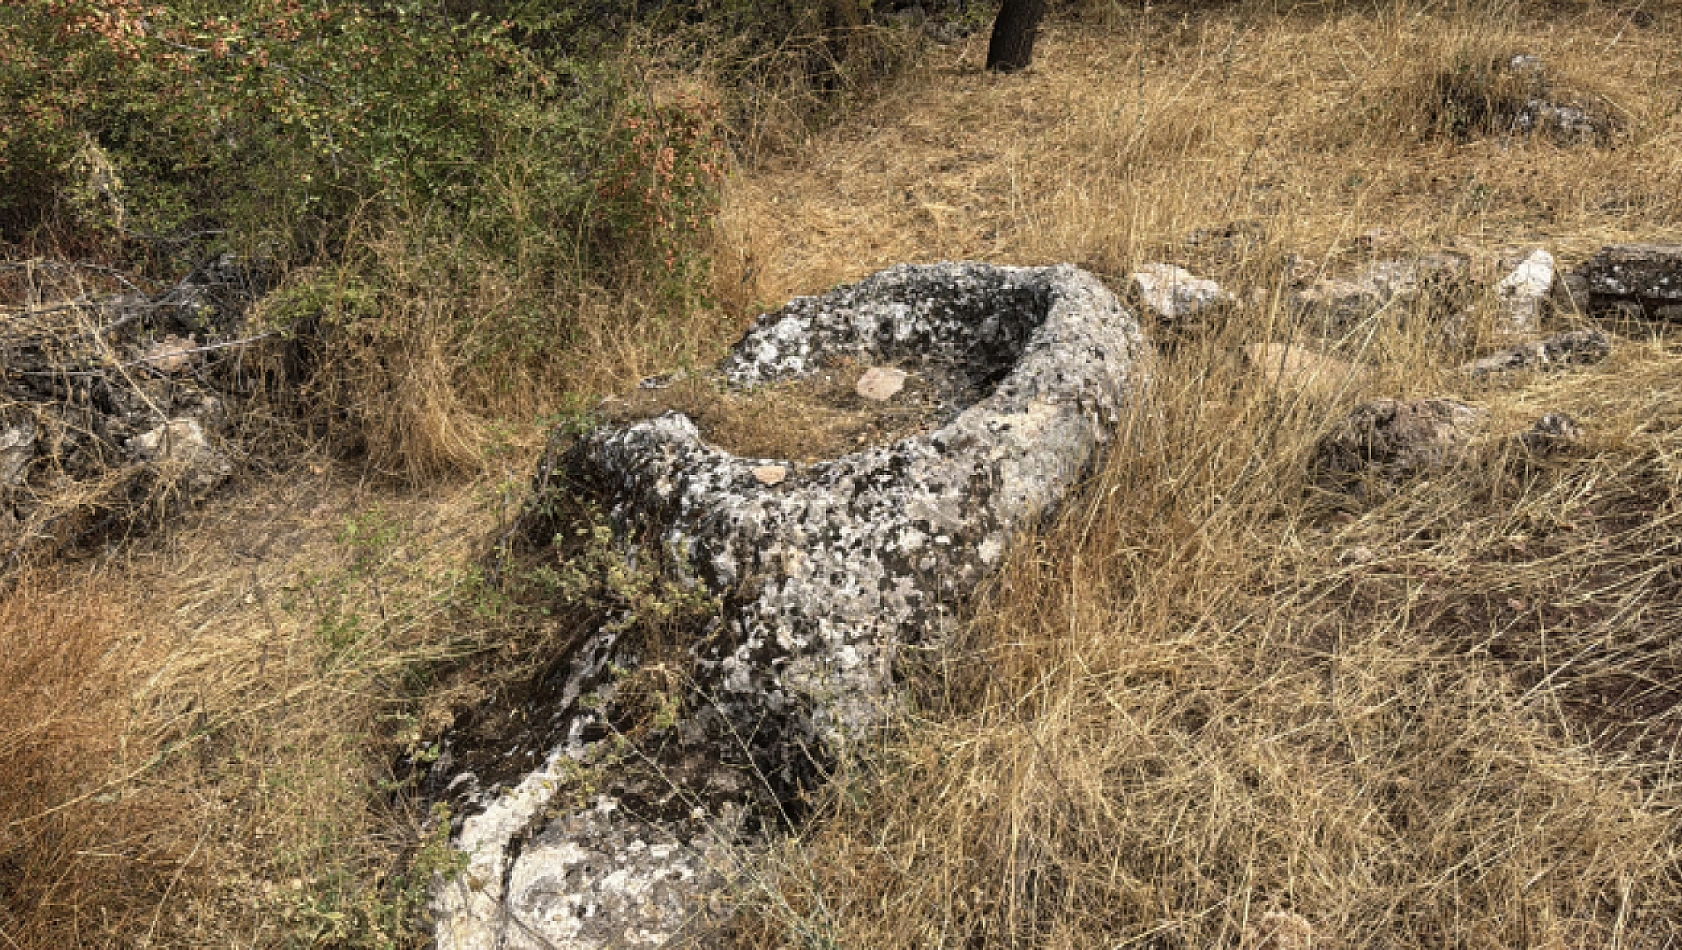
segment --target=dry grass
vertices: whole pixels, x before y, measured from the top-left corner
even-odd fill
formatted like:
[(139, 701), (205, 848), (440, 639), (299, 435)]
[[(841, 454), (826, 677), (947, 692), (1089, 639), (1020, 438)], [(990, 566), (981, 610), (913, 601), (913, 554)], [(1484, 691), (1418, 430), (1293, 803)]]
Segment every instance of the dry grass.
[(106, 588), (106, 597), (89, 598), (78, 586), (56, 590), (34, 575), (17, 578), (0, 606), (0, 731), (0, 761), (6, 764), (0, 795), (0, 936), (7, 946), (53, 946), (78, 933), (106, 928), (141, 936), (153, 925), (153, 903), (142, 895), (167, 891), (194, 856), (193, 830), (176, 819), (188, 804), (179, 792), (167, 788), (137, 789), (128, 781), (156, 759), (158, 743), (137, 731), (129, 696), (135, 684), (158, 659), (160, 650), (133, 629), (140, 598), (102, 573), (80, 580)]
[[(808, 138), (791, 118), (731, 184), (717, 240), (719, 310), (693, 322), (663, 321), (633, 298), (567, 300), (553, 336), (573, 353), (540, 378), (506, 360), (484, 377), (442, 338), (528, 302), (496, 272), (383, 302), (414, 335), (333, 383), (379, 444), (372, 487), (312, 460), (89, 573), (20, 582), (0, 605), (0, 947), (416, 944), (423, 818), (404, 806), (391, 761), (475, 685), (436, 672), (506, 643), (511, 668), (564, 625), (522, 628), (469, 568), (506, 523), (554, 391), (599, 394), (708, 359), (753, 310), (906, 260), (1073, 261), (1112, 278), (1150, 258), (1179, 258), (1261, 299), (1226, 322), (1170, 337), (1157, 378), (1104, 468), (1039, 536), (1024, 540), (959, 643), (920, 659), (913, 712), (845, 766), (808, 832), (785, 843), (762, 890), (747, 895), (735, 937), (746, 946), (1256, 946), (1270, 912), (1300, 914), (1321, 946), (1670, 946), (1682, 941), (1675, 639), (1682, 613), (1675, 534), (1681, 359), (1668, 341), (1630, 335), (1604, 367), (1476, 385), (1449, 372), (1491, 323), (1446, 343), (1431, 315), (1373, 321), (1324, 344), (1368, 369), (1302, 397), (1270, 387), (1241, 352), (1317, 329), (1290, 325), (1277, 305), (1292, 253), (1332, 271), (1360, 257), (1355, 238), (1375, 225), (1474, 253), (1542, 242), (1571, 262), (1608, 239), (1659, 237), (1682, 219), (1681, 15), (1668, 7), (1414, 2), (1303, 6), (1282, 14), (1270, 3), (1132, 5), (1048, 30), (1036, 70), (1005, 78), (980, 73), (984, 39), (930, 52), (923, 70), (830, 131)], [(1589, 435), (1575, 455), (1536, 461), (1494, 442), (1464, 468), (1363, 504), (1306, 487), (1302, 464), (1318, 433), (1361, 397), (1448, 394), (1489, 406), (1502, 432), (1552, 410), (1573, 413)], [(1620, 140), (1588, 147), (1439, 134), (1427, 102), (1445, 71), (1512, 51), (1539, 53), (1562, 83), (1614, 103), (1625, 122)], [(1184, 247), (1186, 234), (1246, 220), (1266, 234), (1228, 254)], [(375, 248), (395, 271), (419, 260), (395, 245)]]
[[(1458, 340), (1431, 313), (1387, 314), (1325, 343), (1368, 367), (1336, 386), (1282, 394), (1238, 357), (1245, 348), (1310, 335), (1277, 305), (1291, 252), (1332, 271), (1361, 256), (1355, 238), (1375, 226), (1479, 255), (1540, 242), (1570, 260), (1613, 238), (1659, 238), (1681, 217), (1676, 44), (1682, 25), (1668, 9), (1643, 25), (1596, 5), (1399, 4), (1275, 13), (1259, 4), (1123, 12), (1110, 24), (1054, 28), (1028, 77), (980, 75), (977, 43), (930, 67), (921, 81), (791, 163), (743, 183), (726, 219), (742, 278), (770, 301), (901, 261), (964, 256), (1027, 263), (1072, 260), (1112, 277), (1147, 259), (1180, 260), (1262, 298), (1227, 323), (1176, 336), (1107, 467), (1043, 534), (1022, 544), (960, 644), (922, 658), (914, 713), (842, 769), (810, 832), (787, 843), (736, 935), (744, 946), (1260, 946), (1267, 915), (1298, 914), (1321, 946), (1670, 946), (1682, 939), (1676, 635), (1682, 632), (1674, 391), (1682, 362), (1665, 340), (1630, 339), (1604, 368), (1475, 386), (1450, 374), (1468, 347), (1487, 345), (1489, 312)], [(1496, 438), (1465, 467), (1365, 504), (1314, 490), (1302, 478), (1315, 438), (1356, 400), (1381, 395), (1457, 395), (1490, 408), (1508, 434), (1548, 410), (1576, 414), (1589, 442), (1568, 459), (1533, 460)], [(1536, 52), (1563, 83), (1616, 103), (1628, 124), (1617, 144), (1567, 149), (1539, 141), (1443, 135), (1429, 99), (1461, 64)], [(1222, 256), (1181, 244), (1188, 233), (1256, 222), (1266, 237)]]
[(888, 400), (874, 401), (857, 394), (858, 383), (870, 366), (845, 358), (808, 377), (742, 392), (729, 389), (723, 380), (706, 376), (689, 376), (658, 389), (633, 389), (603, 401), (598, 410), (606, 422), (619, 423), (645, 419), (673, 410), (692, 419), (706, 442), (741, 457), (814, 463), (856, 451), (862, 446), (890, 443), (938, 423), (943, 402), (935, 381), (913, 371), (904, 382), (903, 388)]
[(401, 792), (406, 775), (397, 757), (436, 729), (453, 704), (475, 698), (473, 677), (443, 677), (474, 656), (516, 671), (530, 661), (499, 598), (471, 569), (484, 553), (485, 537), (515, 513), (484, 486), (401, 493), (362, 486), (318, 460), (255, 492), (211, 505), (185, 525), (87, 577), (66, 577), (51, 595), (23, 586), (10, 593), (3, 607), (5, 717), (0, 739), (9, 766), (0, 782), (7, 873), (0, 945), (29, 947), (132, 946), (143, 937), (168, 946), (388, 945), (413, 941), (427, 881), (424, 820)]

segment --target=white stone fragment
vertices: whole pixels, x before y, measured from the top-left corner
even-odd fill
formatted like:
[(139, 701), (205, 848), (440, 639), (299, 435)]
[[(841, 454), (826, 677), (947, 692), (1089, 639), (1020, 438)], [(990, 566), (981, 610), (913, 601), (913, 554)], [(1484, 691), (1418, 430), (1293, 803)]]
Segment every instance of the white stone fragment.
[(752, 473), (755, 479), (760, 483), (767, 486), (773, 486), (781, 483), (786, 480), (788, 472), (787, 467), (780, 465), (765, 465), (752, 468)]
[(1222, 290), (1215, 281), (1196, 277), (1181, 267), (1164, 263), (1147, 263), (1130, 275), (1130, 280), (1137, 289), (1140, 299), (1159, 319), (1171, 322), (1188, 318), (1211, 306), (1233, 300), (1232, 295)]
[(887, 401), (902, 391), (908, 376), (905, 371), (890, 367), (871, 367), (862, 374), (855, 387), (856, 392), (860, 397), (877, 402)]
[(27, 466), (33, 457), (37, 436), (36, 428), (32, 421), (0, 431), (0, 485), (17, 485), (24, 480)]
[(1535, 329), (1540, 316), (1542, 304), (1552, 290), (1555, 274), (1555, 258), (1546, 249), (1537, 249), (1531, 253), (1509, 274), (1496, 285), (1496, 294), (1507, 317), (1508, 329), (1515, 332), (1526, 332)]
[(145, 433), (127, 440), (126, 449), (139, 460), (156, 464), (172, 477), (178, 478), (193, 492), (202, 493), (214, 488), (230, 474), (232, 467), (227, 457), (211, 445), (199, 421), (191, 418), (176, 418), (168, 421)]

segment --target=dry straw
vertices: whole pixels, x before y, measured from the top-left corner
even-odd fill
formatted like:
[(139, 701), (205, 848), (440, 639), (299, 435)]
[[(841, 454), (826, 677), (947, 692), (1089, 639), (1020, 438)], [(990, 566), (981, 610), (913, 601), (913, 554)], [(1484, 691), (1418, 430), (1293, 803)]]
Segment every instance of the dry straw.
[[(1570, 265), (1606, 240), (1672, 235), (1682, 215), (1682, 16), (1668, 6), (1560, 2), (1186, 3), (1100, 8), (1050, 27), (1034, 70), (1003, 78), (979, 70), (985, 38), (924, 49), (921, 67), (823, 132), (807, 124), (799, 81), (742, 108), (764, 120), (727, 192), (715, 253), (721, 316), (664, 322), (632, 293), (549, 301), (572, 354), (552, 372), (480, 378), (428, 328), (468, 325), (542, 296), (493, 272), (444, 286), (391, 234), (366, 243), (418, 291), (381, 302), (410, 329), (392, 362), (346, 353), (331, 404), (355, 411), (377, 478), (345, 477), (308, 452), (286, 478), (216, 503), (186, 525), (87, 574), (18, 581), (0, 609), (0, 946), (360, 946), (418, 940), (413, 867), (425, 823), (392, 787), (394, 756), (428, 735), (452, 704), (500, 689), (573, 634), (568, 618), (517, 622), (473, 572), (515, 508), (536, 430), (491, 422), (555, 408), (547, 387), (598, 394), (714, 354), (752, 312), (894, 263), (952, 258), (1083, 265), (1114, 281), (1148, 259), (1178, 260), (1240, 292), (1247, 306), (1197, 329), (1153, 328), (1164, 345), (1154, 387), (1135, 407), (1102, 470), (1037, 536), (1024, 539), (955, 645), (907, 658), (909, 711), (841, 768), (803, 833), (782, 843), (742, 898), (732, 937), (742, 946), (1261, 946), (1310, 933), (1315, 947), (1661, 947), (1682, 941), (1677, 760), (1679, 362), (1662, 329), (1627, 327), (1610, 363), (1570, 373), (1474, 383), (1451, 369), (1493, 337), (1492, 301), (1448, 334), (1439, 314), (1401, 309), (1343, 328), (1293, 321), (1283, 305), (1290, 273), (1341, 273), (1370, 257), (1357, 239), (1378, 225), (1405, 235), (1403, 251), (1447, 246), (1492, 259), (1508, 247), (1548, 245)], [(1313, 441), (1360, 398), (1449, 394), (1490, 408), (1497, 437), (1553, 410), (1577, 417), (1587, 441), (1561, 457), (1534, 458), (1492, 435), (1461, 468), (1358, 501), (1304, 483)], [(1579, 146), (1442, 129), (1432, 105), (1447, 75), (1521, 51), (1539, 55), (1561, 84), (1607, 101), (1621, 119), (1616, 140)], [(1305, 393), (1270, 386), (1240, 355), (1249, 345), (1288, 342), (1336, 352), (1367, 371)], [(1195, 230), (1238, 237), (1187, 245)]]

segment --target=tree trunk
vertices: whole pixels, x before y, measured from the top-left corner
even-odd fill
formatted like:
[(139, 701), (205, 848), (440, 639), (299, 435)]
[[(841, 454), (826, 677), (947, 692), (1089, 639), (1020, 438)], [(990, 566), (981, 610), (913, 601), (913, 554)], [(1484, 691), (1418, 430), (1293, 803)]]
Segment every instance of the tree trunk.
[(1038, 26), (1046, 10), (1046, 0), (1004, 0), (992, 29), (986, 65), (986, 69), (1007, 72), (1020, 70), (1030, 65)]

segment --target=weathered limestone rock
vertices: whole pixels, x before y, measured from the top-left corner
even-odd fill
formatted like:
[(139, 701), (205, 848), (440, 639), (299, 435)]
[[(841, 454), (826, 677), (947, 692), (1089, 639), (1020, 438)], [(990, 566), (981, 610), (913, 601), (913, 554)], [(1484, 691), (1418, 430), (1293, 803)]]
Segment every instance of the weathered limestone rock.
[(1606, 359), (1611, 353), (1611, 339), (1597, 328), (1561, 333), (1543, 340), (1523, 343), (1504, 349), (1462, 366), (1460, 371), (1475, 377), (1527, 369), (1551, 370), (1574, 365), (1592, 364)]
[(1669, 308), (1682, 307), (1682, 245), (1624, 244), (1605, 246), (1582, 269), (1591, 311), (1607, 311), (1623, 306), (1638, 306), (1645, 315), (1655, 317)]
[(28, 464), (34, 457), (38, 429), (33, 422), (28, 420), (0, 431), (0, 486), (12, 486), (22, 483)]
[(1246, 348), (1245, 355), (1250, 365), (1259, 372), (1270, 386), (1286, 394), (1301, 394), (1314, 398), (1332, 398), (1365, 382), (1370, 374), (1368, 369), (1337, 358), (1320, 354), (1302, 346), (1277, 343), (1258, 343)]
[(230, 474), (232, 467), (227, 457), (211, 445), (199, 421), (192, 418), (173, 419), (127, 441), (126, 448), (138, 460), (155, 464), (169, 477), (184, 485), (191, 494), (201, 495), (215, 488)]
[(1142, 266), (1128, 278), (1138, 294), (1140, 302), (1160, 320), (1171, 323), (1185, 320), (1213, 306), (1232, 303), (1235, 299), (1230, 293), (1223, 291), (1215, 281), (1196, 277), (1181, 267), (1164, 263), (1149, 263)]
[[(718, 859), (743, 840), (728, 829), (753, 825), (754, 790), (794, 790), (814, 774), (815, 761), (864, 733), (898, 702), (894, 660), (908, 644), (938, 645), (955, 608), (1002, 559), (1012, 536), (1054, 507), (1098, 456), (1133, 393), (1145, 382), (1149, 350), (1136, 322), (1097, 279), (1070, 266), (1029, 268), (943, 264), (897, 267), (819, 297), (802, 298), (760, 318), (719, 367), (728, 386), (748, 387), (806, 376), (839, 359), (908, 366), (939, 384), (944, 413), (930, 431), (807, 466), (733, 456), (707, 443), (690, 418), (674, 413), (584, 436), (555, 463), (567, 485), (583, 486), (610, 515), (622, 544), (658, 546), (682, 581), (723, 595), (724, 612), (690, 647), (685, 714), (666, 734), (683, 758), (661, 774), (679, 777), (675, 800), (698, 803), (686, 818), (705, 834), (611, 796), (608, 819), (554, 801), (569, 769), (593, 757), (583, 724), (596, 714), (576, 702), (612, 668), (634, 667), (638, 659), (608, 628), (585, 642), (570, 660), (560, 717), (567, 739), (539, 770), (465, 820), (455, 840), (472, 862), (466, 874), (437, 888), (434, 906), (440, 950), (518, 946), (605, 947), (664, 941), (723, 874)], [(784, 466), (785, 478), (769, 485), (760, 470)]]
[(1548, 298), (1553, 286), (1555, 274), (1555, 261), (1551, 253), (1542, 248), (1532, 252), (1496, 285), (1495, 292), (1506, 316), (1508, 330), (1521, 333), (1533, 330), (1540, 318), (1542, 305)]
[[(456, 845), (471, 854), (469, 869), (441, 886), (434, 906), (456, 911), (438, 916), (437, 946), (459, 950), (578, 950), (664, 946), (707, 913), (707, 903), (696, 898), (730, 886), (741, 858), (735, 843), (739, 814), (695, 816), (660, 824), (635, 816), (614, 797), (601, 795), (591, 807), (576, 809), (523, 838), (516, 854), (491, 845), (505, 845), (517, 833), (505, 827), (507, 817), (516, 813), (526, 827), (541, 817), (538, 813), (495, 809), (467, 819)], [(539, 797), (527, 794), (526, 805)]]
[(1407, 260), (1384, 260), (1369, 265), (1350, 278), (1320, 278), (1306, 288), (1295, 291), (1291, 294), (1292, 310), (1304, 313), (1334, 329), (1346, 329), (1371, 317), (1386, 307), (1410, 306), (1421, 299), (1429, 304), (1463, 295), (1468, 285), (1470, 262), (1463, 254), (1438, 253)]
[(870, 367), (860, 378), (854, 388), (860, 397), (877, 402), (889, 400), (903, 389), (908, 376), (905, 371), (890, 367)]
[(1548, 413), (1539, 418), (1530, 429), (1519, 436), (1519, 443), (1533, 455), (1549, 455), (1559, 453), (1579, 444), (1583, 436), (1580, 425), (1566, 413)]
[(1310, 465), (1310, 477), (1318, 483), (1339, 488), (1359, 485), (1372, 478), (1393, 481), (1444, 470), (1460, 459), (1488, 418), (1488, 411), (1447, 399), (1430, 398), (1413, 401), (1382, 399), (1361, 405), (1320, 440)]

